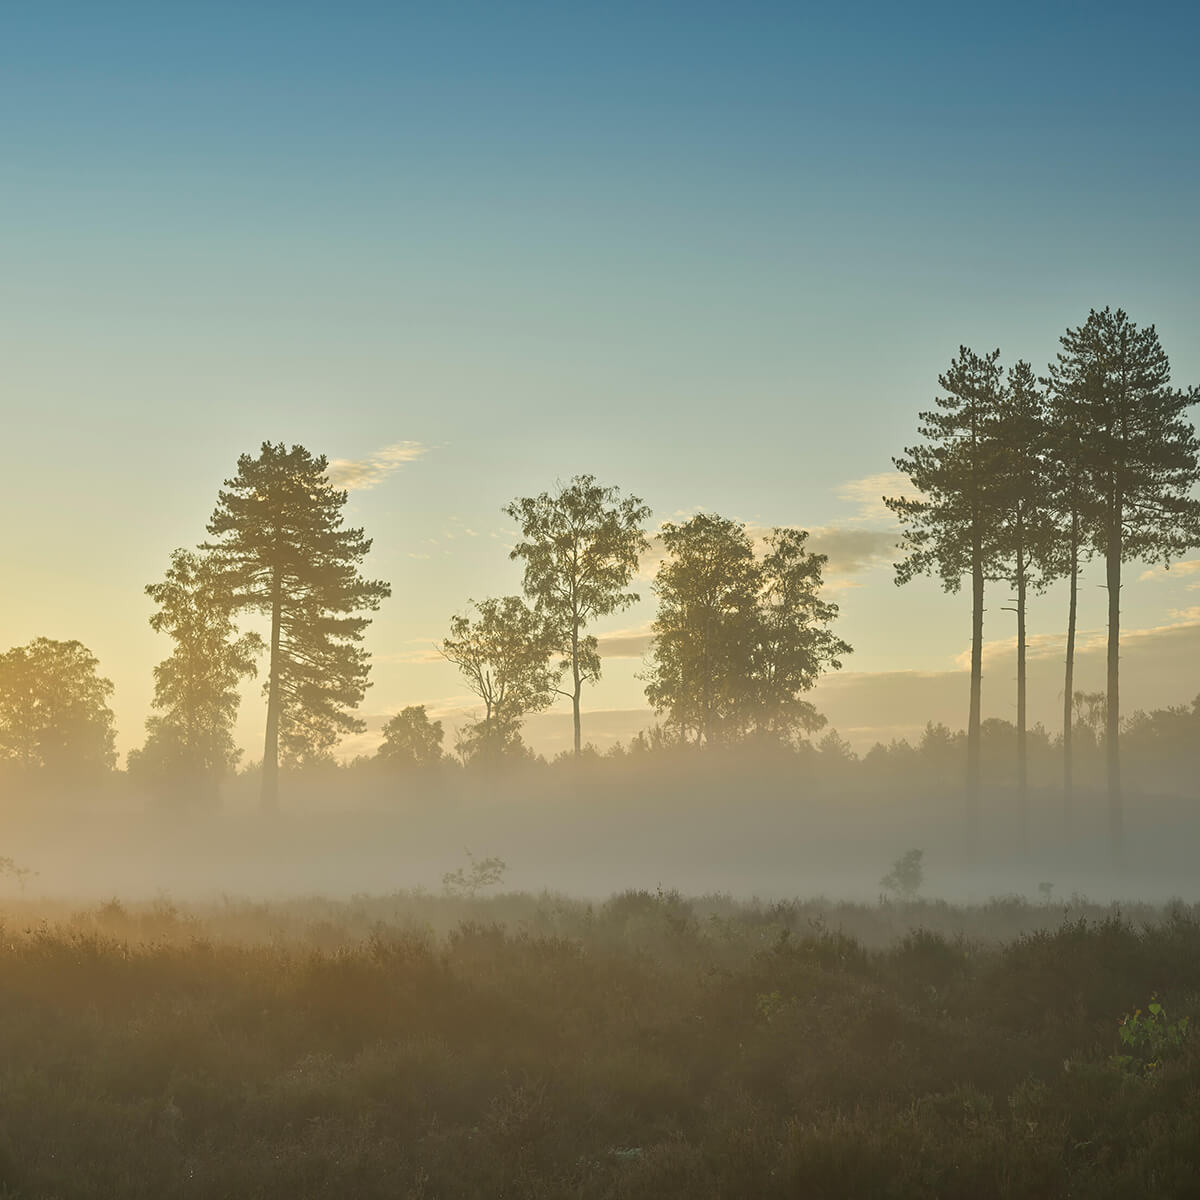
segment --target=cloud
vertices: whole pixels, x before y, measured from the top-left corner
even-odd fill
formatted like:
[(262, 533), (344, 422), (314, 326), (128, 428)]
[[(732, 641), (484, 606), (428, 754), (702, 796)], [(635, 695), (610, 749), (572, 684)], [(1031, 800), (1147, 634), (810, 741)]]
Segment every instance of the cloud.
[(1139, 576), (1139, 581), (1164, 581), (1176, 576), (1185, 576), (1200, 573), (1200, 559), (1180, 561), (1172, 564), (1169, 568), (1164, 566), (1154, 566), (1143, 571)]
[(438, 663), (445, 661), (437, 646), (437, 639), (427, 638), (410, 639), (407, 644), (416, 648), (409, 650), (402, 650), (376, 655), (375, 662), (387, 664), (415, 664)]
[[(826, 555), (825, 580), (828, 589), (844, 590), (858, 585), (852, 581), (840, 577), (857, 574), (880, 565), (893, 563), (900, 535), (896, 529), (873, 529), (852, 525), (808, 526), (809, 539), (806, 547), (812, 552)], [(640, 558), (637, 579), (646, 582), (653, 581), (667, 555), (660, 532), (649, 535), (650, 547)], [(775, 528), (752, 521), (744, 523), (759, 555), (765, 551), (765, 538)], [(798, 524), (787, 528), (805, 528)]]
[(347, 490), (368, 490), (377, 486), (390, 474), (406, 463), (416, 460), (428, 452), (428, 448), (419, 442), (411, 441), (401, 441), (381, 449), (359, 460), (335, 459), (329, 463), (328, 473), (331, 484), (335, 487)]
[(618, 658), (641, 659), (649, 648), (654, 639), (649, 624), (638, 628), (614, 631), (598, 635), (599, 651), (601, 658)]
[(899, 535), (897, 531), (835, 526), (814, 527), (810, 530), (809, 547), (812, 551), (826, 555), (829, 560), (825, 572), (830, 575), (851, 575), (894, 560)]
[(837, 490), (838, 497), (856, 505), (858, 510), (854, 521), (893, 520), (893, 515), (883, 502), (883, 496), (913, 499), (919, 498), (920, 494), (906, 475), (897, 471), (887, 471), (844, 482)]

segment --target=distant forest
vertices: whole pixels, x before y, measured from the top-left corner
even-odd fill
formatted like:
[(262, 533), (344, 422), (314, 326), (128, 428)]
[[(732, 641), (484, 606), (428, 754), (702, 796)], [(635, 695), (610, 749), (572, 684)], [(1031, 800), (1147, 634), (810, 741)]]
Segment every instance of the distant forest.
[[(586, 474), (503, 507), (521, 531), (511, 556), (523, 566), (523, 594), (474, 600), (450, 619), (440, 651), (458, 669), (480, 707), (447, 752), (442, 724), (414, 705), (390, 717), (375, 755), (338, 766), (333, 753), (341, 738), (366, 728), (357, 713), (370, 681), (364, 634), (391, 587), (361, 573), (372, 539), (343, 522), (347, 494), (330, 484), (327, 459), (301, 446), (267, 443), (243, 457), (219, 491), (202, 545), (172, 552), (163, 578), (145, 588), (156, 608), (149, 622), (171, 645), (154, 672), (154, 711), (124, 773), (117, 772), (111, 687), (94, 655), (80, 642), (39, 638), (0, 655), (0, 760), (5, 788), (35, 793), (118, 786), (179, 807), (213, 807), (225, 790), (253, 778), (263, 809), (278, 809), (282, 778), (390, 780), (397, 789), (457, 772), (491, 775), (546, 768), (521, 737), (524, 718), (564, 697), (571, 699), (575, 744), (552, 768), (577, 771), (582, 763), (682, 761), (697, 753), (746, 763), (750, 754), (843, 786), (935, 786), (965, 795), (966, 847), (977, 853), (981, 790), (996, 785), (1011, 794), (1018, 841), (1028, 843), (1030, 795), (1056, 794), (1067, 822), (1077, 790), (1104, 791), (1114, 854), (1123, 842), (1123, 771), (1138, 788), (1185, 793), (1200, 773), (1200, 704), (1125, 715), (1120, 708), (1121, 569), (1128, 560), (1169, 563), (1200, 544), (1200, 444), (1186, 414), (1200, 390), (1175, 388), (1156, 331), (1106, 307), (1062, 335), (1057, 358), (1040, 377), (1029, 363), (961, 347), (940, 379), (934, 409), (919, 414), (916, 440), (892, 460), (912, 489), (884, 501), (898, 519), (896, 583), (931, 574), (951, 593), (969, 587), (972, 612), (970, 689), (965, 732), (930, 724), (917, 746), (897, 741), (857, 757), (805, 697), (825, 672), (838, 670), (853, 649), (834, 632), (839, 608), (822, 597), (824, 556), (809, 550), (804, 529), (778, 528), (756, 541), (743, 524), (708, 513), (661, 525), (653, 534), (664, 558), (651, 586), (658, 605), (643, 677), (656, 725), (601, 757), (587, 742), (584, 696), (603, 668), (593, 624), (638, 600), (631, 586), (650, 541), (649, 507)], [(1069, 581), (1061, 729), (1028, 728), (1026, 717), (1026, 622), (1031, 597), (1061, 578)], [(999, 584), (1016, 599), (1018, 668), (1015, 723), (981, 719), (984, 589)], [(1108, 593), (1108, 671), (1105, 691), (1084, 695), (1073, 684), (1077, 601), (1080, 575), (1094, 557)], [(262, 672), (265, 707), (263, 758), (242, 771), (233, 735), (242, 682)], [(262, 620), (264, 635), (242, 628), (250, 614)]]

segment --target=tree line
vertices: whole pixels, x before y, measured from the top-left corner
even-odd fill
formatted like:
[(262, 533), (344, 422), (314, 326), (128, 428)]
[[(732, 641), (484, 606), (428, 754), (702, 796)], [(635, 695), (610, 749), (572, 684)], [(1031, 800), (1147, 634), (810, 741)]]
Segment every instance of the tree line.
[(1123, 835), (1119, 669), (1122, 564), (1133, 559), (1166, 564), (1200, 543), (1200, 504), (1190, 493), (1200, 478), (1199, 444), (1185, 411), (1200, 400), (1200, 390), (1172, 388), (1169, 363), (1154, 326), (1138, 327), (1123, 310), (1103, 309), (1060, 337), (1060, 351), (1041, 378), (1025, 360), (1003, 369), (999, 350), (980, 354), (964, 346), (940, 378), (936, 408), (920, 414), (920, 441), (892, 461), (917, 490), (917, 496), (884, 498), (903, 526), (903, 557), (896, 567), (896, 582), (903, 585), (919, 574), (936, 575), (950, 592), (970, 578), (972, 600), (970, 694), (967, 739), (966, 822), (968, 855), (977, 853), (979, 815), (982, 663), (985, 583), (1001, 582), (1013, 590), (1017, 632), (1017, 800), (1022, 842), (1027, 839), (1026, 617), (1029, 595), (1064, 577), (1069, 583), (1063, 702), (1063, 797), (1069, 814), (1073, 791), (1072, 706), (1079, 575), (1084, 561), (1096, 554), (1104, 561), (1108, 613), (1104, 740), (1110, 833), (1114, 857), (1120, 859)]
[[(969, 577), (972, 597), (971, 662), (966, 749), (966, 839), (974, 854), (978, 830), (984, 594), (988, 583), (1010, 587), (1017, 628), (1016, 792), (1020, 830), (1028, 821), (1027, 610), (1031, 598), (1059, 578), (1069, 581), (1062, 745), (1063, 793), (1069, 810), (1073, 788), (1072, 702), (1078, 579), (1091, 555), (1104, 559), (1109, 613), (1104, 737), (1113, 849), (1121, 842), (1119, 655), (1121, 568), (1131, 558), (1168, 563), (1200, 542), (1200, 507), (1189, 492), (1200, 477), (1195, 433), (1184, 414), (1200, 393), (1171, 387), (1169, 365), (1153, 326), (1139, 328), (1120, 310), (1105, 309), (1062, 336), (1060, 353), (1041, 378), (1025, 360), (1004, 369), (998, 350), (981, 354), (963, 346), (940, 378), (936, 408), (920, 414), (919, 442), (892, 460), (913, 486), (911, 496), (884, 498), (901, 525), (896, 583), (931, 573), (953, 592)], [(278, 807), (280, 767), (327, 762), (341, 737), (365, 729), (356, 713), (370, 681), (364, 632), (391, 587), (361, 573), (372, 540), (343, 521), (347, 494), (329, 482), (327, 459), (300, 446), (264, 443), (220, 489), (203, 544), (173, 552), (164, 579), (145, 588), (156, 607), (150, 624), (172, 640), (171, 654), (155, 668), (153, 708), (144, 745), (129, 754), (129, 772), (207, 802), (240, 758), (232, 736), (242, 684), (265, 661), (261, 803)], [(656, 531), (663, 558), (651, 585), (658, 604), (642, 682), (660, 722), (651, 738), (658, 744), (725, 746), (751, 741), (795, 744), (822, 727), (825, 720), (805, 697), (825, 671), (838, 669), (852, 648), (833, 632), (838, 607), (821, 598), (825, 557), (809, 550), (805, 530), (779, 527), (757, 541), (743, 524), (704, 512)], [(530, 755), (520, 736), (523, 719), (563, 697), (571, 699), (574, 756), (583, 753), (582, 692), (600, 677), (601, 654), (593, 623), (638, 601), (632, 584), (650, 542), (644, 501), (583, 475), (502, 508), (520, 529), (510, 557), (523, 567), (522, 594), (481, 599), (453, 618), (439, 652), (458, 668), (482, 711), (460, 730), (456, 749), (463, 761), (486, 764)], [(42, 638), (0, 656), (0, 754), (16, 765), (60, 778), (113, 767), (115, 759), (109, 684), (84, 646)], [(396, 761), (429, 761), (441, 754), (441, 729), (420, 706), (409, 706), (385, 725), (381, 756)], [(241, 616), (264, 617), (265, 635), (241, 629)]]
[[(155, 668), (153, 706), (145, 743), (128, 755), (129, 773), (189, 801), (210, 804), (241, 756), (233, 735), (243, 680), (256, 674), (265, 655), (265, 720), (260, 800), (267, 811), (278, 807), (280, 766), (301, 767), (328, 762), (339, 739), (366, 727), (355, 711), (365, 696), (371, 662), (362, 643), (371, 615), (391, 592), (387, 582), (365, 578), (360, 568), (373, 543), (362, 530), (344, 525), (347, 493), (331, 485), (327, 460), (300, 446), (264, 443), (257, 456), (243, 455), (220, 491), (201, 546), (173, 551), (164, 579), (144, 589), (156, 607), (150, 625), (171, 639), (172, 652)], [(819, 728), (824, 719), (802, 697), (824, 670), (837, 668), (850, 647), (829, 631), (838, 609), (820, 598), (824, 556), (808, 551), (804, 530), (775, 529), (760, 550), (740, 523), (701, 513), (685, 522), (664, 524), (659, 534), (666, 557), (652, 585), (660, 601), (645, 678), (647, 696), (674, 740), (703, 745), (726, 744), (754, 734), (782, 738)], [(520, 735), (524, 719), (564, 696), (572, 701), (574, 755), (583, 754), (582, 689), (600, 678), (601, 656), (592, 624), (638, 601), (630, 586), (649, 542), (644, 502), (583, 474), (536, 496), (515, 499), (501, 510), (519, 523), (520, 538), (509, 556), (523, 565), (523, 594), (481, 599), (453, 618), (439, 652), (458, 668), (483, 711), (460, 730), (456, 749), (464, 762), (487, 765), (532, 756)], [(0, 658), (0, 746), (8, 759), (63, 783), (115, 766), (111, 682), (99, 677), (97, 661), (81, 644), (39, 639)], [(384, 725), (382, 759), (427, 763), (441, 756), (442, 731), (421, 706), (409, 706)], [(264, 616), (266, 634), (240, 629), (241, 615)]]

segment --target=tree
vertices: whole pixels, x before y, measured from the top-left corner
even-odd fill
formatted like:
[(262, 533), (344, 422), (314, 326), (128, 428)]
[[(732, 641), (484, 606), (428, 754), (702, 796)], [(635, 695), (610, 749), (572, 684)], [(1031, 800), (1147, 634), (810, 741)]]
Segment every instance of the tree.
[(1121, 310), (1091, 310), (1085, 323), (1060, 337), (1062, 349), (1049, 371), (1062, 410), (1078, 427), (1082, 450), (1080, 465), (1092, 507), (1087, 530), (1105, 561), (1108, 602), (1106, 716), (1105, 744), (1110, 833), (1114, 858), (1120, 860), (1123, 850), (1123, 814), (1120, 757), (1119, 653), (1122, 564), (1128, 559), (1168, 562), (1200, 541), (1200, 505), (1189, 493), (1200, 479), (1199, 442), (1184, 413), (1200, 399), (1197, 388), (1184, 391), (1171, 388), (1169, 362), (1153, 325), (1141, 329)]
[(580, 475), (551, 493), (515, 500), (502, 510), (520, 524), (522, 538), (509, 557), (525, 560), (524, 591), (547, 623), (572, 685), (567, 695), (572, 699), (575, 755), (581, 754), (581, 696), (583, 685), (600, 679), (600, 665), (597, 638), (584, 632), (590, 621), (619, 611), (638, 601), (638, 594), (626, 591), (637, 567), (639, 554), (649, 546), (643, 526), (651, 511), (637, 496), (622, 498), (616, 488), (600, 486), (592, 475)]
[(287, 762), (305, 762), (324, 758), (342, 735), (365, 728), (350, 712), (361, 702), (368, 684), (369, 660), (361, 644), (369, 618), (361, 614), (376, 610), (391, 591), (388, 583), (363, 579), (358, 567), (372, 546), (362, 530), (342, 526), (347, 493), (333, 488), (327, 477), (327, 460), (297, 445), (263, 443), (258, 457), (240, 456), (237, 475), (225, 483), (207, 530), (216, 540), (202, 548), (213, 551), (236, 608), (266, 613), (270, 621), (267, 715), (262, 776), (262, 805), (269, 810), (277, 809), (280, 748)]
[(681, 524), (665, 522), (660, 533), (667, 556), (652, 585), (659, 602), (645, 693), (655, 712), (667, 715), (667, 725), (699, 744), (731, 740), (727, 725), (744, 706), (749, 689), (748, 661), (753, 635), (754, 612), (760, 585), (752, 541), (741, 524), (712, 514), (701, 513)]
[(1096, 510), (1084, 473), (1085, 442), (1072, 397), (1097, 387), (1096, 372), (1082, 374), (1072, 371), (1067, 379), (1051, 365), (1048, 376), (1039, 381), (1048, 388), (1045, 473), (1050, 495), (1050, 509), (1059, 530), (1052, 547), (1048, 567), (1051, 576), (1068, 580), (1068, 615), (1064, 670), (1062, 747), (1063, 753), (1063, 827), (1069, 831), (1072, 820), (1074, 781), (1074, 737), (1073, 706), (1078, 604), (1078, 583), (1082, 561), (1091, 555), (1092, 541), (1088, 528), (1095, 522)]
[(911, 849), (895, 860), (889, 873), (880, 880), (880, 886), (892, 893), (899, 899), (906, 902), (911, 902), (915, 900), (924, 879), (923, 860), (923, 851), (919, 849)]
[(379, 748), (377, 757), (381, 763), (393, 768), (420, 769), (436, 766), (443, 758), (442, 744), (445, 737), (441, 720), (430, 721), (424, 705), (405, 707), (383, 726), (383, 741)]
[(945, 395), (936, 397), (937, 409), (920, 413), (919, 433), (925, 440), (892, 460), (918, 490), (919, 498), (883, 498), (902, 524), (904, 559), (895, 565), (897, 585), (902, 585), (923, 574), (937, 574), (947, 592), (958, 592), (964, 576), (970, 576), (972, 600), (970, 692), (967, 746), (966, 841), (969, 860), (977, 854), (980, 779), (981, 699), (984, 583), (995, 558), (994, 524), (996, 513), (994, 484), (999, 474), (994, 429), (1003, 386), (998, 349), (982, 356), (964, 346), (938, 381)]
[(154, 707), (162, 711), (147, 720), (148, 739), (142, 750), (130, 752), (128, 766), (132, 774), (142, 773), (160, 783), (170, 783), (191, 801), (215, 801), (220, 779), (235, 766), (241, 752), (234, 743), (233, 728), (240, 701), (238, 685), (245, 676), (256, 674), (255, 656), (264, 646), (257, 633), (238, 635), (233, 619), (234, 599), (225, 576), (211, 557), (177, 548), (162, 582), (144, 588), (159, 609), (149, 618), (152, 629), (169, 635), (175, 644), (172, 654), (155, 668)]
[(806, 531), (777, 528), (766, 537), (766, 553), (760, 560), (744, 525), (704, 512), (682, 524), (666, 523), (661, 534), (668, 555), (653, 585), (659, 601), (645, 695), (657, 712), (667, 715), (669, 727), (699, 744), (734, 743), (752, 732), (782, 740), (822, 727), (824, 720), (811, 704), (801, 699), (826, 669), (837, 669), (851, 648), (827, 629), (838, 613), (837, 607), (820, 601), (821, 571), (826, 559), (805, 550)]
[(1020, 361), (1008, 371), (1006, 385), (1001, 396), (995, 425), (996, 452), (1004, 464), (994, 483), (997, 518), (995, 529), (1001, 576), (1014, 587), (1017, 624), (1017, 704), (1016, 743), (1019, 846), (1023, 852), (1028, 849), (1027, 632), (1026, 619), (1029, 588), (1043, 588), (1052, 572), (1059, 541), (1052, 515), (1053, 495), (1047, 468), (1048, 434), (1045, 397), (1028, 362)]
[(116, 763), (114, 720), (108, 701), (114, 685), (98, 674), (98, 660), (81, 642), (39, 638), (0, 655), (0, 756), (25, 771), (38, 773), (49, 782), (68, 784), (92, 781), (112, 770)]
[(460, 614), (452, 618), (450, 635), (442, 643), (441, 654), (460, 669), (471, 691), (484, 703), (484, 717), (462, 742), (463, 757), (493, 764), (521, 746), (519, 730), (525, 714), (543, 710), (552, 703), (562, 668), (551, 663), (557, 640), (540, 615), (515, 595), (498, 599), (491, 598), (475, 603), (476, 619)]
[(799, 698), (814, 687), (823, 671), (841, 668), (841, 658), (853, 652), (850, 645), (833, 634), (829, 626), (838, 618), (838, 606), (821, 600), (822, 573), (828, 557), (807, 551), (808, 531), (791, 528), (776, 528), (765, 538), (766, 552), (760, 564), (760, 588), (756, 610), (756, 637), (749, 679), (754, 691), (747, 718), (756, 730), (784, 739), (821, 728), (826, 721), (810, 703)]

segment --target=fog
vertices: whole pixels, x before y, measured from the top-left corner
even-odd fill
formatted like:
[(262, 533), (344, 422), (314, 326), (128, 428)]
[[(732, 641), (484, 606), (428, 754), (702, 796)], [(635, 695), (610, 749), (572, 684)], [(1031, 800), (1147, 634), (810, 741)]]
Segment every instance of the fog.
[(499, 857), (507, 866), (494, 890), (552, 891), (598, 899), (627, 888), (669, 888), (693, 895), (718, 892), (767, 898), (824, 895), (832, 899), (875, 901), (890, 863), (910, 848), (924, 851), (923, 894), (962, 902), (1012, 894), (1063, 899), (1077, 892), (1096, 900), (1196, 898), (1194, 851), (1200, 820), (1192, 790), (1194, 751), (1187, 746), (1138, 758), (1136, 738), (1128, 753), (1125, 856), (1118, 870), (1112, 862), (1097, 746), (1080, 757), (1079, 781), (1069, 815), (1054, 777), (1059, 757), (1048, 739), (1033, 742), (1028, 851), (1019, 848), (1016, 789), (1003, 778), (1010, 730), (996, 722), (986, 742), (978, 860), (968, 865), (965, 852), (960, 740), (934, 730), (917, 749), (900, 742), (858, 758), (831, 739), (821, 748), (709, 751), (679, 748), (514, 764), (504, 769), (465, 769), (448, 761), (432, 769), (396, 770), (371, 760), (283, 774), (279, 812), (261, 812), (256, 770), (230, 778), (207, 808), (168, 790), (144, 791), (116, 772), (106, 787), (75, 791), (7, 780), (0, 822), (0, 841), (16, 864), (35, 874), (3, 884), (9, 892), (83, 900), (172, 898), (198, 901), (230, 896), (265, 900), (315, 894), (339, 897), (422, 889), (438, 893), (445, 875), (476, 858)]

